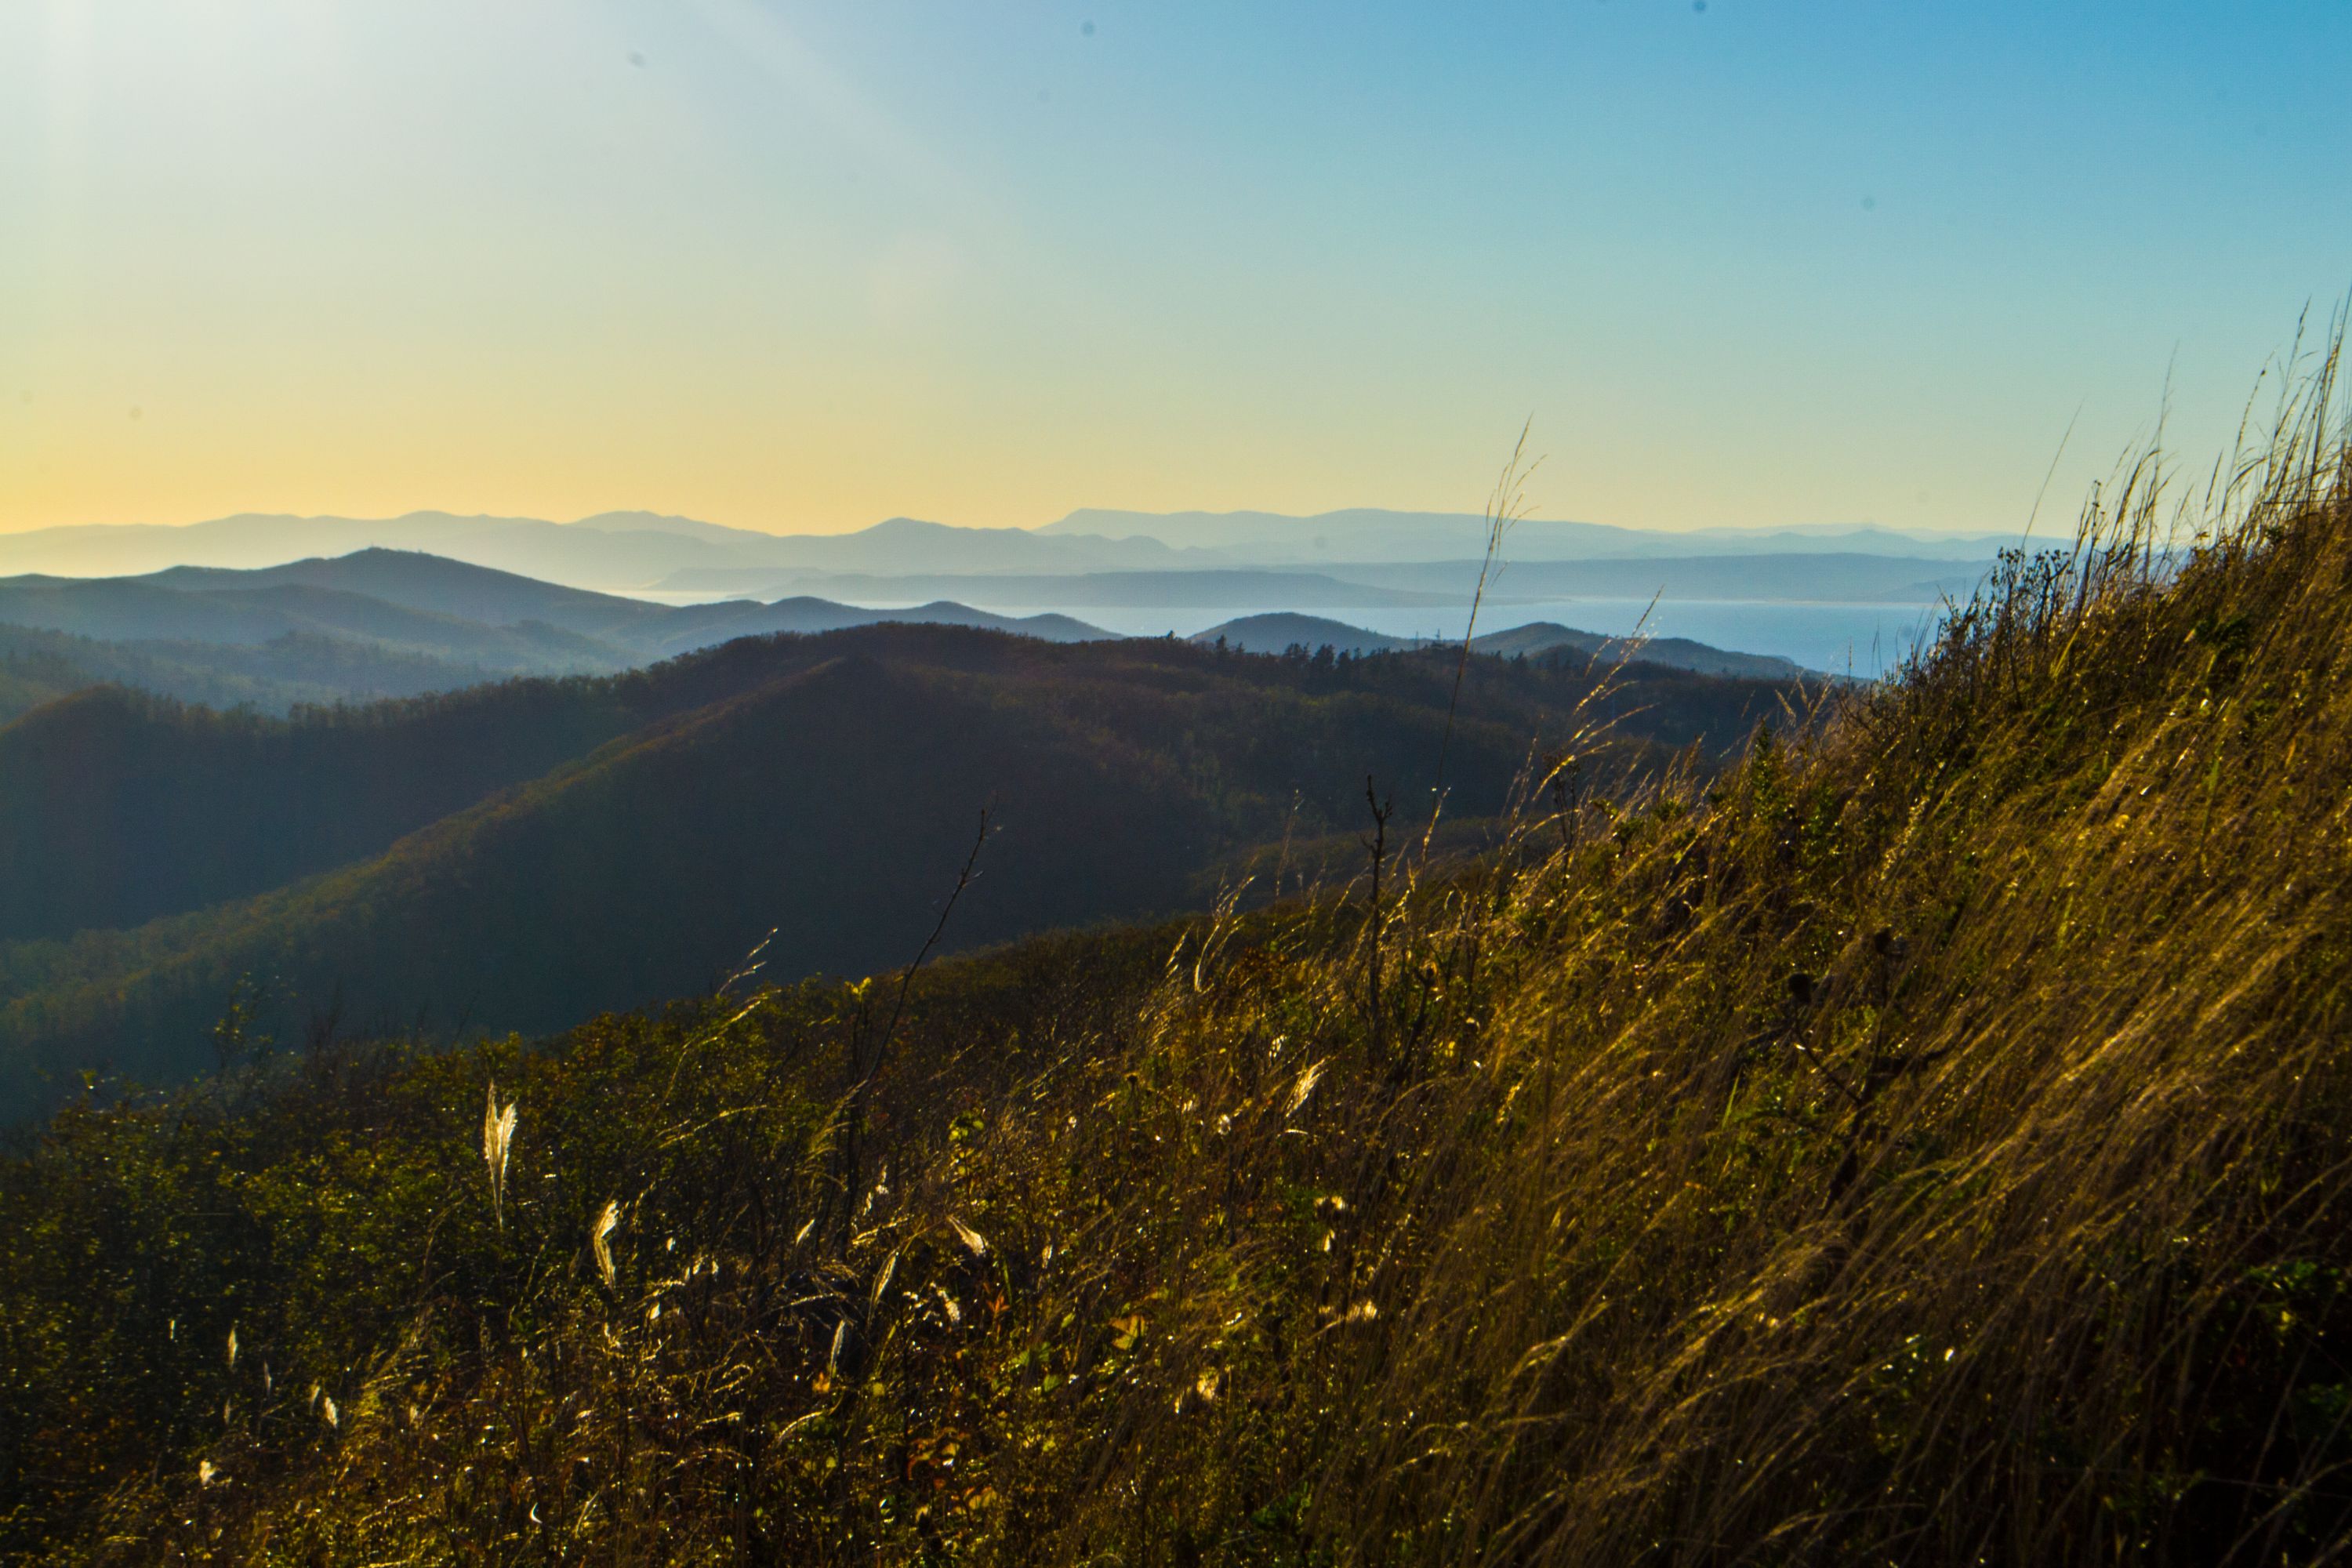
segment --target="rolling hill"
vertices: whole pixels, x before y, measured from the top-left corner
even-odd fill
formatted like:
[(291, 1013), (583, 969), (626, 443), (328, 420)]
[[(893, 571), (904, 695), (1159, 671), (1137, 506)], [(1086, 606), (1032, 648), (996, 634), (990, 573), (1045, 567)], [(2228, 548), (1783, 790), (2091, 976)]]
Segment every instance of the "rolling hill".
[[(999, 605), (1030, 606), (1149, 608), (1176, 611), (1224, 610), (1266, 607), (1452, 607), (1457, 596), (1412, 585), (1373, 584), (1328, 573), (1223, 567), (1148, 572), (1064, 572), (1052, 574), (909, 572), (902, 565), (888, 573), (800, 572), (748, 578), (759, 592), (799, 591), (862, 598), (898, 598), (940, 595)], [(704, 591), (728, 581), (688, 571), (664, 581), (664, 589)]]
[(100, 686), (112, 685), (187, 703), (283, 714), (297, 707), (447, 691), (497, 679), (500, 672), (434, 656), (314, 633), (289, 632), (259, 644), (217, 644), (142, 639), (114, 642), (0, 624), (0, 726), (41, 704)]
[(335, 557), (314, 557), (269, 567), (242, 570), (179, 565), (136, 579), (142, 583), (191, 595), (232, 595), (267, 589), (299, 588), (360, 595), (415, 612), (496, 626), (542, 625), (588, 638), (625, 643), (633, 632), (668, 618), (665, 606), (630, 598), (574, 589), (516, 574), (485, 568), (427, 553), (369, 548)]
[[(1068, 643), (1110, 637), (1098, 627), (1058, 612), (1006, 616), (944, 599), (909, 607), (867, 608), (809, 595), (677, 605), (593, 593), (427, 554), (376, 549), (260, 568), (175, 567), (134, 579), (0, 578), (0, 723), (46, 699), (110, 681), (181, 700), (284, 713), (295, 705), (420, 695), (513, 675), (610, 673), (746, 637), (820, 633), (870, 624), (955, 624)], [(1370, 592), (1299, 573), (1172, 573), (991, 581), (1065, 588), (1094, 602), (1258, 602), (1289, 593), (1297, 603), (1364, 600)], [(1675, 638), (1648, 644), (1651, 661), (1719, 673), (1781, 679), (1796, 673), (1787, 660), (1727, 652)], [(1602, 647), (1600, 637), (1541, 623), (1480, 638), (1481, 649), (1516, 652)], [(1278, 651), (1292, 640), (1271, 631), (1280, 617), (1252, 616), (1212, 629), (1245, 647)], [(1336, 623), (1305, 617), (1340, 631), (1315, 637), (1361, 651), (1402, 644)], [(882, 592), (889, 584), (863, 579), (850, 586)]]
[(1064, 615), (1003, 616), (946, 601), (873, 610), (807, 596), (676, 606), (579, 590), (430, 555), (370, 548), (345, 556), (246, 570), (182, 566), (132, 579), (0, 578), (0, 723), (46, 700), (110, 682), (185, 701), (282, 714), (297, 704), (415, 696), (519, 674), (610, 673), (743, 637), (826, 631), (877, 623), (960, 624), (1066, 642), (1110, 635)]
[(490, 625), (444, 612), (412, 608), (361, 592), (289, 582), (181, 587), (136, 579), (0, 579), (0, 623), (108, 641), (184, 642), (253, 647), (289, 635), (323, 636), (515, 672), (617, 668), (627, 657), (620, 648), (527, 618)]
[(520, 681), (449, 696), (268, 721), (89, 693), (0, 728), (0, 1099), (28, 1105), (89, 1066), (170, 1079), (201, 1064), (206, 1030), (247, 975), (281, 1040), (338, 1007), (346, 1025), (541, 1029), (706, 985), (775, 927), (775, 973), (871, 969), (905, 947), (959, 837), (985, 805), (1002, 836), (952, 940), (961, 946), (1051, 926), (1192, 907), (1216, 863), (1251, 847), (1352, 829), (1368, 773), (1402, 801), (1425, 801), (1442, 752), (1451, 812), (1470, 818), (1500, 809), (1538, 736), (1562, 743), (1587, 719), (1625, 714), (1615, 754), (1731, 744), (1778, 709), (1786, 683), (1720, 681), (1646, 667), (1619, 678), (1478, 659), (1453, 712), (1454, 661), (1442, 655), (1317, 662), (1252, 658), (1163, 640), (1064, 645), (939, 626), (875, 626), (814, 637), (739, 641), (651, 669), (596, 680)]
[(343, 556), (247, 570), (177, 567), (143, 577), (92, 580), (45, 577), (0, 578), (0, 622), (103, 639), (154, 639), (250, 646), (292, 632), (323, 634), (452, 658), (473, 656), (520, 672), (551, 665), (570, 670), (614, 668), (746, 636), (826, 630), (881, 621), (919, 621), (976, 626), (1061, 640), (1108, 635), (1063, 616), (1008, 617), (940, 600), (916, 608), (866, 609), (800, 595), (768, 605), (748, 600), (677, 606), (576, 589), (427, 554), (370, 548)]
[[(1773, 657), (1729, 652), (1685, 638), (1648, 637), (1638, 641), (1608, 637), (1548, 622), (1536, 622), (1506, 630), (1477, 635), (1471, 645), (1475, 652), (1507, 658), (1579, 658), (1613, 662), (1621, 659), (1740, 679), (1796, 680), (1808, 674), (1791, 660)], [(1282, 653), (1296, 648), (1312, 652), (1327, 647), (1358, 654), (1435, 646), (1427, 639), (1391, 637), (1324, 617), (1297, 614), (1268, 614), (1235, 618), (1193, 635), (1192, 641), (1258, 653)]]

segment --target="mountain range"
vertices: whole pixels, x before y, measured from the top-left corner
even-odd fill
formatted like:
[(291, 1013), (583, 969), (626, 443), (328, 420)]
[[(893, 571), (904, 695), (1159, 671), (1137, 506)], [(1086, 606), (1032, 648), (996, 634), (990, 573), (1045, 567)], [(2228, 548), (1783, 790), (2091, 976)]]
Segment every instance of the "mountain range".
[(135, 578), (92, 579), (34, 576), (0, 579), (0, 721), (66, 693), (110, 681), (217, 709), (243, 705), (281, 713), (298, 703), (414, 696), (518, 675), (608, 674), (746, 636), (817, 633), (884, 621), (975, 626), (1061, 642), (1111, 635), (1062, 615), (1010, 617), (951, 603), (874, 610), (810, 597), (673, 605), (580, 590), (434, 556), (372, 548), (343, 556), (249, 570), (181, 566)]
[[(1611, 661), (1622, 658), (1706, 674), (1769, 680), (1796, 680), (1810, 674), (1791, 660), (1776, 657), (1729, 652), (1684, 638), (1617, 639), (1544, 621), (1474, 637), (1471, 651), (1502, 658), (1574, 656)], [(1460, 645), (1385, 635), (1327, 618), (1299, 614), (1266, 614), (1236, 618), (1193, 635), (1192, 642), (1262, 654), (1330, 650), (1358, 655)]]
[[(1013, 598), (1021, 585), (989, 579), (1041, 579), (1101, 574), (1180, 574), (1249, 569), (1309, 570), (1343, 581), (1391, 587), (1363, 574), (1370, 567), (1466, 562), (1473, 575), (1486, 544), (1486, 521), (1475, 515), (1354, 510), (1297, 519), (1263, 512), (1151, 514), (1082, 510), (1036, 530), (963, 528), (899, 517), (841, 535), (774, 534), (651, 512), (610, 512), (571, 522), (423, 511), (381, 521), (247, 513), (191, 525), (68, 526), (0, 536), (0, 573), (111, 577), (184, 565), (247, 569), (374, 548), (425, 552), (582, 588), (691, 595), (828, 592), (827, 578), (951, 581), (978, 587), (939, 590), (990, 605), (1087, 602)], [(1685, 562), (1720, 557), (1858, 556), (1912, 563), (1885, 569), (1893, 588), (1944, 577), (1990, 560), (2006, 536), (1903, 533), (1884, 529), (1661, 531), (1528, 519), (1508, 530), (1506, 557), (1528, 564), (1614, 561), (1658, 562), (1637, 591), (1677, 591)], [(1799, 575), (1749, 586), (1759, 594), (1805, 596)], [(1295, 608), (1279, 597), (1245, 607)], [(900, 600), (939, 594), (892, 592)]]
[[(418, 696), (521, 675), (608, 675), (740, 637), (787, 633), (808, 635), (884, 622), (962, 625), (1071, 643), (1113, 635), (1066, 614), (1003, 615), (944, 599), (906, 608), (868, 608), (812, 596), (676, 605), (586, 591), (422, 553), (373, 549), (256, 569), (179, 566), (132, 578), (83, 579), (43, 575), (0, 579), (0, 721), (73, 691), (111, 682), (188, 702), (284, 714), (298, 705)], [(1274, 616), (1219, 626), (1237, 647), (1278, 653), (1294, 642), (1361, 652), (1415, 645), (1337, 621), (1291, 615), (1304, 631)], [(1643, 644), (1645, 661), (1705, 671), (1789, 679), (1798, 669), (1788, 659), (1729, 652), (1678, 638)], [(1564, 647), (1593, 653), (1605, 639), (1545, 621), (1481, 638), (1482, 651), (1540, 653)], [(1146, 595), (1161, 579), (1090, 574), (1063, 580), (1114, 598), (1122, 585)], [(1282, 574), (1223, 571), (1173, 575), (1178, 582), (1279, 578)], [(1330, 580), (1301, 574), (1287, 578), (1307, 606), (1324, 602), (1304, 590)], [(1239, 590), (1202, 606), (1212, 611), (1254, 601)]]
[[(1485, 553), (1490, 519), (1475, 513), (1434, 513), (1357, 507), (1303, 517), (1256, 510), (1159, 513), (1083, 508), (1035, 531), (1042, 536), (1066, 541), (1094, 539), (1129, 543), (1155, 542), (1175, 549), (1228, 552), (1256, 563), (1320, 563), (1329, 561), (1409, 562), (1476, 559)], [(2004, 534), (1906, 531), (1868, 525), (1768, 529), (1717, 528), (1668, 532), (1585, 522), (1525, 519), (1509, 524), (1505, 536), (1511, 559), (1568, 561), (1735, 554), (1858, 553), (1959, 561), (1985, 560), (2016, 539)]]

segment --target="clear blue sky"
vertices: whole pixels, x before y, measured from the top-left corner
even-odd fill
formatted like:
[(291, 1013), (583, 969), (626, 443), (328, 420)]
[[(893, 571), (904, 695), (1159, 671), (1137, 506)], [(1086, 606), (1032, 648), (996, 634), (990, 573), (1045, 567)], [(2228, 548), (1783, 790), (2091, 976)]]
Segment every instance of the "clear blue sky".
[(2176, 446), (2201, 466), (2307, 300), (2325, 312), (2352, 284), (2352, 132), (2335, 100), (2352, 64), (2352, 6), (1564, 1), (1551, 5), (778, 4), (771, 0), (21, 0), (0, 10), (0, 526), (192, 519), (245, 509), (381, 513), (426, 506), (564, 516), (635, 505), (779, 530), (854, 528), (892, 513), (1034, 525), (1076, 507), (1475, 507), (1523, 418), (1534, 415), (1541, 512), (1651, 527), (1853, 521), (1990, 530), (2019, 524), (2076, 409), (2082, 410), (2051, 504), (2063, 511), (2155, 418), (2169, 369)]

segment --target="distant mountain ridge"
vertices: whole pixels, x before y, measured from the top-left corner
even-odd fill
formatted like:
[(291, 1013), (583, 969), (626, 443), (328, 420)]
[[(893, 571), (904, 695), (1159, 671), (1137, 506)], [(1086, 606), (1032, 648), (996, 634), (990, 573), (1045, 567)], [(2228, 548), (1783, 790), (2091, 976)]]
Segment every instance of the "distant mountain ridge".
[(1100, 639), (1111, 635), (1065, 615), (1008, 616), (942, 600), (907, 608), (866, 608), (810, 597), (673, 606), (585, 591), (425, 554), (370, 548), (344, 556), (250, 570), (178, 566), (142, 577), (100, 579), (31, 576), (0, 579), (0, 722), (71, 691), (110, 681), (186, 700), (282, 712), (296, 703), (412, 696), (520, 675), (599, 674), (623, 670), (745, 637), (818, 633), (883, 622), (952, 624), (1065, 642)]
[[(1457, 595), (1405, 585), (1370, 584), (1324, 573), (1290, 569), (1213, 567), (1167, 571), (1044, 574), (859, 573), (802, 574), (771, 581), (770, 589), (788, 585), (803, 592), (861, 598), (950, 596), (1033, 607), (1223, 610), (1262, 608), (1271, 605), (1307, 607), (1446, 607), (1457, 603)], [(709, 580), (698, 574), (682, 574), (668, 583), (688, 587)]]
[[(1152, 513), (1082, 508), (1036, 531), (1056, 538), (1095, 537), (1159, 542), (1171, 547), (1245, 551), (1259, 563), (1415, 562), (1475, 558), (1483, 554), (1490, 520), (1479, 514), (1423, 512), (1358, 508), (1302, 516), (1260, 511)], [(1530, 518), (1513, 523), (1506, 533), (1506, 557), (1522, 561), (1573, 561), (1738, 554), (1869, 553), (1945, 560), (1984, 561), (2015, 538), (2000, 533), (1961, 535), (1897, 531), (1872, 525), (1765, 529), (1716, 528), (1677, 532)]]
[(251, 569), (374, 548), (428, 553), (578, 587), (603, 590), (644, 588), (683, 571), (730, 571), (771, 576), (778, 571), (889, 571), (917, 553), (927, 569), (954, 571), (1150, 569), (1176, 563), (1180, 554), (1152, 541), (1055, 540), (1018, 529), (966, 529), (900, 517), (842, 535), (779, 535), (651, 513), (614, 511), (566, 524), (538, 519), (418, 511), (383, 521), (247, 513), (189, 525), (88, 525), (0, 535), (0, 572), (88, 576), (134, 574), (179, 566)]
[(436, 656), (312, 633), (290, 632), (256, 646), (158, 640), (107, 641), (16, 626), (0, 625), (0, 726), (40, 706), (96, 687), (111, 685), (224, 711), (241, 708), (282, 714), (298, 706), (410, 697), (457, 689), (501, 679), (499, 672)]
[[(1476, 558), (1484, 552), (1485, 520), (1474, 515), (1354, 509), (1303, 518), (1260, 512), (1157, 514), (1087, 508), (1035, 529), (967, 528), (901, 517), (839, 534), (778, 534), (646, 511), (613, 511), (571, 521), (425, 510), (381, 520), (247, 513), (186, 525), (79, 525), (0, 535), (0, 573), (112, 577), (185, 565), (249, 570), (375, 547), (424, 552), (586, 589), (635, 592), (664, 584), (728, 593), (788, 593), (793, 574), (1037, 575), (1411, 563)], [(1513, 526), (1506, 555), (1520, 562), (1836, 553), (1905, 556), (1925, 561), (1987, 561), (2007, 536), (1916, 534), (1870, 527), (1843, 530), (1713, 530), (1679, 533), (1531, 519)]]
[[(134, 578), (83, 579), (39, 575), (0, 579), (0, 722), (72, 691), (111, 681), (184, 700), (284, 712), (295, 704), (413, 696), (521, 675), (605, 675), (747, 637), (822, 633), (877, 623), (932, 623), (1004, 631), (1059, 643), (1107, 639), (1114, 634), (1066, 614), (1003, 615), (942, 597), (914, 606), (871, 608), (809, 595), (673, 605), (583, 590), (422, 553), (376, 549), (252, 570), (180, 566)], [(1034, 592), (1066, 582), (1081, 602), (1151, 605), (1166, 595), (1173, 610), (1245, 607), (1276, 595), (1301, 605), (1360, 605), (1369, 591), (1307, 573), (1233, 572), (1112, 574), (1034, 580)], [(1785, 659), (1661, 641), (1645, 657), (1687, 668), (1783, 679), (1798, 669)], [(1508, 649), (1603, 645), (1600, 636), (1547, 623), (1512, 632)], [(1349, 647), (1408, 646), (1332, 620)], [(1293, 639), (1258, 628), (1234, 645), (1278, 652)], [(1449, 601), (1398, 588), (1378, 602), (1437, 606)]]
[[(1727, 651), (1684, 638), (1613, 638), (1547, 621), (1475, 636), (1471, 644), (1474, 652), (1505, 658), (1573, 655), (1612, 662), (1641, 663), (1716, 676), (1771, 680), (1796, 680), (1811, 673), (1787, 658)], [(1291, 614), (1268, 614), (1238, 618), (1194, 634), (1192, 642), (1255, 653), (1279, 654), (1297, 649), (1361, 654), (1460, 645), (1459, 641), (1395, 637), (1318, 616)]]

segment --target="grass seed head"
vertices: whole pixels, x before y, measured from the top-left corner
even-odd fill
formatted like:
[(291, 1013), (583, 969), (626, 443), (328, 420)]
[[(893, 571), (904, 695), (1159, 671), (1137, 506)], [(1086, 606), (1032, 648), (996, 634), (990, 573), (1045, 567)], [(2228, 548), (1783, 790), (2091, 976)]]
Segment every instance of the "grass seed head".
[(503, 1196), (511, 1143), (518, 1120), (518, 1103), (510, 1102), (502, 1109), (499, 1105), (493, 1082), (488, 1086), (483, 1130), (483, 1153), (491, 1185), (495, 1216), (499, 1226), (503, 1227)]
[(614, 1287), (616, 1280), (616, 1268), (609, 1245), (609, 1238), (616, 1231), (620, 1222), (617, 1200), (608, 1199), (603, 1206), (592, 1228), (591, 1243), (595, 1263), (602, 1279), (608, 1289)]

